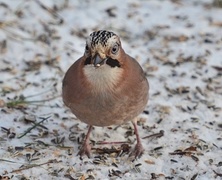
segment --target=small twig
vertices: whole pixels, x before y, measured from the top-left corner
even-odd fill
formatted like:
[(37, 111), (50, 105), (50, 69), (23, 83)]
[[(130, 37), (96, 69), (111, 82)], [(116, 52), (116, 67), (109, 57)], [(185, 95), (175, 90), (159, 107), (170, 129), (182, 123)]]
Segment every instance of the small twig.
[(29, 95), (24, 98), (28, 99), (29, 98), (38, 96), (46, 93), (52, 91), (52, 88), (49, 89), (35, 94)]
[(186, 151), (180, 151), (176, 152), (172, 152), (168, 154), (173, 155), (179, 155), (184, 156), (182, 155), (189, 156), (193, 153), (192, 152)]
[(118, 153), (122, 150), (120, 149), (115, 149), (101, 148), (103, 149), (99, 148), (92, 148), (92, 150), (94, 150), (99, 154), (107, 154)]
[(111, 144), (109, 145), (118, 144), (122, 144), (131, 143), (128, 141), (123, 141), (111, 142), (103, 141), (99, 141), (95, 143), (98, 145), (102, 145)]
[(32, 127), (27, 129), (23, 134), (18, 137), (19, 139), (23, 137), (33, 129), (35, 128), (45, 121), (51, 117), (52, 116), (47, 116), (49, 117), (44, 118), (39, 122), (34, 124), (34, 126), (32, 126)]
[(34, 125), (36, 125), (46, 130), (48, 130), (48, 128), (43, 125), (35, 123), (36, 122), (30, 122)]
[(4, 27), (11, 26), (17, 22), (15, 21), (2, 21), (4, 22), (0, 22), (0, 29), (3, 29)]
[(7, 107), (12, 107), (10, 108), (15, 107), (19, 105), (29, 104), (38, 105), (38, 103), (42, 103), (45, 102), (50, 101), (58, 97), (59, 96), (56, 96), (54, 97), (42, 100), (35, 100), (31, 101), (21, 100), (22, 99), (11, 101), (6, 103)]
[(17, 33), (12, 31), (12, 30), (7, 29), (9, 28), (5, 28), (8, 26), (0, 28), (3, 29), (7, 34), (9, 38), (17, 41), (34, 41), (35, 39), (27, 37), (25, 37)]
[(63, 22), (63, 18), (54, 10), (48, 7), (38, 0), (34, 1), (44, 10), (45, 10), (50, 14), (55, 17), (56, 17), (62, 22)]
[(19, 164), (17, 163), (24, 164), (22, 163), (13, 161), (5, 159), (0, 159), (0, 161), (9, 162), (10, 163), (14, 163)]
[(217, 176), (222, 177), (222, 173), (217, 173), (214, 169), (213, 171), (216, 175)]
[(38, 164), (34, 164), (28, 165), (19, 169), (14, 170), (9, 173), (15, 173), (25, 170), (35, 167), (37, 167), (47, 164), (55, 163), (59, 163), (59, 160), (58, 162), (55, 158), (54, 160), (50, 160), (44, 163)]
[(142, 139), (144, 139), (154, 137), (159, 138), (163, 136), (164, 136), (164, 131), (162, 130), (161, 129), (159, 133), (157, 133), (143, 137)]

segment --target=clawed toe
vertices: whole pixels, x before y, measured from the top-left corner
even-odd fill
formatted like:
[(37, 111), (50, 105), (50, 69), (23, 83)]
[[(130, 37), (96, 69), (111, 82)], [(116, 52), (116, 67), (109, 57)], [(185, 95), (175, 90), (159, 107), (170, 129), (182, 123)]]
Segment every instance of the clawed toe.
[(90, 158), (91, 150), (91, 146), (87, 143), (83, 143), (83, 144), (77, 155), (79, 155), (82, 160), (82, 158), (85, 154), (88, 158)]
[(134, 159), (134, 160), (138, 158), (141, 158), (142, 154), (143, 156), (144, 150), (144, 149), (141, 143), (140, 143), (136, 144), (136, 145), (134, 149), (129, 155), (129, 157), (133, 157)]

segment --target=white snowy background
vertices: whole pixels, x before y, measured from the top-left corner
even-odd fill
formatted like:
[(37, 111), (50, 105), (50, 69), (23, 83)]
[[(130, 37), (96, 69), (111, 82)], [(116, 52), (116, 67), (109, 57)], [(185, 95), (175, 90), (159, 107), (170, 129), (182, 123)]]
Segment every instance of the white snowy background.
[[(222, 179), (222, 0), (148, 0), (135, 1), (103, 0), (53, 0), (0, 0), (0, 179), (102, 179), (172, 179), (179, 180), (196, 179), (201, 180)], [(100, 144), (101, 141), (119, 141), (130, 146), (127, 150), (131, 150), (135, 144), (135, 136), (130, 123), (117, 127), (95, 128), (91, 136), (93, 149), (91, 158), (84, 157), (82, 161), (76, 154), (88, 126), (77, 120), (74, 116), (63, 104), (61, 97), (61, 84), (64, 74), (71, 64), (81, 56), (84, 51), (85, 39), (91, 32), (100, 29), (112, 30), (121, 37), (123, 48), (140, 63), (147, 75), (150, 85), (150, 98), (144, 113), (138, 117), (139, 132), (146, 152), (140, 159), (133, 161), (128, 157), (128, 151), (121, 153), (121, 144), (108, 145)], [(114, 151), (108, 154), (104, 151)]]

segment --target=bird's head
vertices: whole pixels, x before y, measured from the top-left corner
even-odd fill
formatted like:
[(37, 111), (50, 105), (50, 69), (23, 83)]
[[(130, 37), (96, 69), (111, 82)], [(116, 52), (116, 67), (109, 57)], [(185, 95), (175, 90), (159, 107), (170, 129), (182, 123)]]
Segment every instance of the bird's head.
[(85, 65), (91, 64), (92, 65), (97, 68), (105, 64), (106, 64), (112, 67), (120, 67), (121, 65), (120, 58), (119, 58), (123, 50), (121, 46), (121, 42), (118, 36), (114, 33), (109, 31), (104, 30), (100, 30), (94, 32), (90, 34), (86, 41), (85, 51), (84, 55), (86, 59), (85, 61)]
[(121, 43), (119, 38), (115, 33), (103, 30), (99, 30), (101, 31), (96, 31), (90, 34), (86, 41), (86, 45), (85, 50), (84, 57), (82, 58), (83, 62), (83, 71), (87, 81), (92, 85), (92, 90), (99, 93), (104, 92), (109, 92), (106, 90), (114, 90), (122, 81), (123, 75), (126, 68), (125, 67), (126, 54), (125, 53), (121, 46)]

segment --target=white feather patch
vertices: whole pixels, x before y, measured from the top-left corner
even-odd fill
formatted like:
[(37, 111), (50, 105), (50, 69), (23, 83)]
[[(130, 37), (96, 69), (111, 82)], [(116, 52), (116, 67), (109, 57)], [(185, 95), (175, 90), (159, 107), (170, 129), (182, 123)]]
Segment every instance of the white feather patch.
[(90, 64), (88, 65), (87, 65), (83, 68), (84, 72), (85, 75), (87, 79), (94, 88), (95, 91), (102, 91), (106, 90), (110, 88), (114, 88), (114, 87), (119, 81), (121, 77), (122, 73), (122, 68), (116, 67), (113, 68), (108, 65), (104, 64), (99, 67), (93, 67), (95, 66)]

